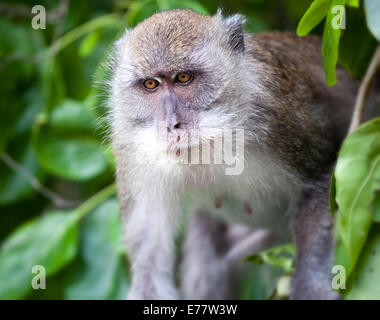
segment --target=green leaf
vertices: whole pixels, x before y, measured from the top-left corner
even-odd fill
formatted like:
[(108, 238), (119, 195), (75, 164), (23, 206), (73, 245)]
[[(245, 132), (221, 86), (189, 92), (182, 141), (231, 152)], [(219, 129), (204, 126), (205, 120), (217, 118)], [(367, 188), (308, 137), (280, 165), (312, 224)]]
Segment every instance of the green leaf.
[(365, 241), (373, 219), (373, 214), (371, 208), (374, 198), (375, 189), (379, 187), (380, 175), (380, 118), (377, 118), (361, 126), (347, 137), (343, 144), (339, 153), (337, 164), (335, 169), (336, 187), (336, 199), (339, 209), (340, 214), (339, 227), (339, 235), (342, 241), (352, 265), (354, 267)]
[(96, 116), (94, 110), (90, 110), (81, 102), (70, 99), (67, 99), (58, 106), (53, 109), (51, 114), (50, 123), (55, 132), (59, 132), (64, 133), (68, 135), (73, 132), (77, 133), (79, 132), (81, 133), (94, 134), (96, 129)]
[(264, 251), (258, 254), (252, 255), (246, 258), (246, 260), (254, 263), (259, 264), (265, 263), (282, 269), (286, 272), (290, 272), (293, 270), (293, 266), (294, 246), (290, 244), (288, 245), (280, 246), (275, 248)]
[(190, 0), (168, 0), (168, 3), (171, 8), (177, 8), (190, 9), (197, 12), (201, 14), (208, 15), (209, 13), (208, 11), (201, 2)]
[(96, 121), (95, 115), (81, 103), (70, 100), (66, 100), (61, 104), (53, 109), (49, 123), (41, 128), (39, 133), (35, 139), (35, 147), (36, 153), (41, 164), (45, 170), (53, 174), (69, 180), (82, 181), (88, 180), (100, 174), (109, 167), (108, 159), (95, 135)]
[(378, 41), (380, 41), (380, 1), (376, 0), (364, 0), (364, 6), (366, 14), (368, 27), (377, 40)]
[(297, 36), (304, 36), (308, 34), (315, 26), (319, 24), (326, 15), (330, 5), (331, 0), (315, 0), (310, 6), (299, 22), (297, 29)]
[(348, 6), (349, 6), (353, 7), (358, 8), (360, 4), (360, 0), (345, 0), (345, 4)]
[(334, 257), (335, 255), (335, 261), (334, 265), (340, 265), (344, 267), (345, 269), (346, 277), (346, 281), (348, 280), (351, 274), (353, 266), (341, 239), (338, 239), (336, 245), (335, 252)]
[(46, 60), (42, 63), (41, 72), (41, 78), (42, 92), (45, 112), (48, 113), (54, 105), (62, 102), (65, 97), (66, 93), (66, 84), (64, 80), (60, 63), (56, 57), (53, 57)]
[(67, 138), (55, 135), (50, 133), (49, 135), (43, 135), (39, 139), (37, 150), (40, 163), (46, 171), (65, 179), (77, 181), (86, 181), (102, 173), (108, 166), (108, 160), (106, 155), (100, 148), (99, 144), (96, 140), (89, 138)]
[(35, 42), (42, 46), (38, 49), (44, 48), (41, 42), (41, 34), (30, 28), (26, 28), (20, 24), (12, 23), (0, 17), (0, 28), (2, 36), (0, 38), (0, 80), (0, 95), (1, 99), (0, 108), (0, 154), (6, 146), (6, 145), (14, 136), (15, 127), (22, 114), (25, 109), (22, 93), (35, 85), (30, 81), (35, 81), (35, 76), (36, 66), (24, 59), (19, 60), (19, 57), (28, 57), (34, 54), (38, 50), (35, 46)]
[(160, 10), (159, 6), (157, 2), (158, 1), (150, 0), (141, 0), (139, 1), (132, 1), (128, 6), (128, 10), (126, 15), (126, 19), (129, 25), (133, 26), (147, 18), (159, 10)]
[[(20, 171), (16, 171), (3, 161), (0, 160), (0, 206), (1, 206), (13, 203), (34, 192), (34, 190), (26, 178)], [(29, 142), (28, 136), (23, 135), (12, 141), (8, 149), (9, 151), (9, 155), (2, 155), (3, 158), (10, 156), (15, 161), (35, 177), (40, 178), (42, 177), (42, 171), (39, 165), (32, 146)]]
[(249, 263), (244, 263), (241, 267), (239, 271), (240, 273), (238, 278), (237, 289), (237, 299), (242, 300), (264, 300), (270, 298), (274, 291), (277, 283), (280, 277), (284, 274), (284, 270), (267, 264), (261, 265), (246, 265)]
[(342, 33), (339, 44), (339, 55), (338, 59), (340, 64), (347, 70), (355, 76), (360, 77), (364, 76), (372, 56), (378, 43), (366, 26), (366, 22), (365, 13), (363, 8), (357, 9), (347, 8), (346, 12), (348, 19), (349, 26)]
[(79, 56), (84, 57), (85, 57), (91, 54), (97, 44), (99, 40), (99, 33), (98, 31), (94, 31), (86, 36), (83, 40), (79, 47)]
[(336, 5), (340, 5), (344, 6), (344, 0), (332, 0), (331, 4), (328, 10), (327, 16), (324, 29), (322, 43), (322, 51), (324, 67), (326, 77), (326, 81), (328, 86), (333, 86), (336, 82), (335, 68), (338, 59), (339, 41), (340, 36), (341, 32), (340, 28), (335, 28), (332, 23), (337, 19), (338, 15), (333, 13), (333, 9)]
[(354, 271), (353, 271), (345, 298), (351, 300), (380, 300), (380, 285), (379, 287), (380, 279), (380, 226), (375, 224), (372, 228), (367, 241), (363, 249)]
[[(35, 87), (25, 92), (19, 101), (24, 109), (19, 115), (13, 131), (12, 138), (8, 142), (4, 152), (8, 153), (3, 155), (2, 154), (3, 162), (0, 158), (0, 206), (13, 203), (33, 193), (34, 190), (24, 175), (31, 175), (40, 180), (44, 176), (30, 141), (30, 132), (35, 118), (42, 106), (41, 100), (41, 95), (37, 87)], [(19, 172), (22, 170), (12, 168), (6, 163), (4, 158), (11, 159), (15, 160), (22, 167), (24, 172)], [(7, 121), (7, 115), (3, 118)]]
[(31, 281), (34, 275), (32, 273), (32, 267), (36, 265), (40, 265), (44, 267), (46, 271), (46, 276), (52, 275), (74, 258), (77, 250), (77, 217), (69, 212), (57, 211), (53, 211), (43, 215), (36, 219), (30, 221), (12, 233), (1, 246), (0, 253), (0, 299), (18, 299), (23, 297), (32, 290)]
[(380, 223), (380, 190), (377, 190), (375, 193), (375, 200), (374, 200), (372, 209), (373, 211), (373, 221), (379, 223)]
[(80, 248), (78, 260), (74, 266), (68, 269), (68, 273), (71, 275), (65, 287), (65, 299), (125, 299), (128, 285), (128, 280), (126, 274), (126, 263), (125, 250), (122, 239), (121, 221), (119, 215), (119, 205), (115, 198), (106, 201), (96, 209), (85, 217), (81, 225), (80, 232)]
[(37, 86), (25, 92), (23, 96), (20, 100), (22, 101), (23, 107), (23, 111), (18, 118), (15, 128), (14, 132), (14, 136), (17, 136), (31, 132), (32, 128), (37, 117), (43, 108), (43, 100), (40, 88)]

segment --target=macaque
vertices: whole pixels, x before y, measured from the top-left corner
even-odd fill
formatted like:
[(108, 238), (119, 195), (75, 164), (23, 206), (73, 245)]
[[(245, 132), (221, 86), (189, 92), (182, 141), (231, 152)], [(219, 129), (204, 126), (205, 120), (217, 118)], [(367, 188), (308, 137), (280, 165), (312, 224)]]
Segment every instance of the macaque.
[[(326, 86), (321, 54), (321, 40), (316, 36), (299, 37), (289, 32), (250, 34), (243, 32), (244, 18), (238, 14), (223, 18), (220, 11), (213, 17), (182, 9), (156, 13), (124, 34), (115, 44), (109, 93), (109, 101), (112, 144), (116, 159), (118, 192), (125, 229), (125, 238), (132, 275), (128, 299), (231, 299), (233, 280), (232, 275), (238, 263), (248, 255), (293, 241), (296, 247), (295, 268), (291, 286), (291, 299), (339, 299), (338, 294), (332, 289), (330, 280), (334, 245), (332, 231), (333, 221), (329, 211), (329, 185), (338, 150), (349, 126), (357, 85), (356, 81), (340, 67), (337, 68), (337, 84), (333, 87)], [(175, 240), (182, 220), (181, 203), (185, 197), (191, 205), (181, 257), (178, 285), (173, 274), (177, 262)]]

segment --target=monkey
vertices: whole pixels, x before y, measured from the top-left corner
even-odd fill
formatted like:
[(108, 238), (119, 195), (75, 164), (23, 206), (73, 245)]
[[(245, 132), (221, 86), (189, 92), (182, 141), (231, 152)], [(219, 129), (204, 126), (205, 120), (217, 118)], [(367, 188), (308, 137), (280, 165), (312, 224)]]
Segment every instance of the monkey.
[[(231, 299), (236, 264), (247, 256), (292, 241), (295, 245), (295, 269), (291, 285), (290, 299), (339, 299), (339, 295), (332, 289), (330, 279), (334, 247), (333, 220), (329, 212), (329, 184), (339, 148), (347, 132), (358, 82), (341, 67), (337, 67), (337, 84), (333, 87), (326, 86), (320, 49), (322, 41), (316, 36), (297, 37), (293, 32), (269, 32), (253, 34), (244, 32), (245, 17), (239, 14), (224, 17), (220, 9), (214, 16), (206, 16), (187, 9), (174, 9), (156, 13), (125, 32), (115, 43), (111, 61), (111, 74), (108, 103), (112, 145), (116, 163), (116, 177), (126, 245), (132, 277), (127, 299)], [(181, 254), (177, 255), (175, 240), (183, 219), (188, 219)], [(181, 213), (183, 199), (188, 199), (191, 208), (188, 217)], [(178, 281), (173, 273), (180, 264)]]

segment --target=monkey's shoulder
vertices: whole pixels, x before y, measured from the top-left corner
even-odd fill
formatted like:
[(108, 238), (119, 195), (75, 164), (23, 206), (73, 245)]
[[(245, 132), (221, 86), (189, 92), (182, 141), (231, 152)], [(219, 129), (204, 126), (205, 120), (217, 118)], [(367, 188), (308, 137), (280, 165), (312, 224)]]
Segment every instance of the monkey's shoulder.
[[(250, 66), (267, 90), (267, 98), (259, 103), (260, 110), (265, 113), (270, 120), (268, 124), (270, 134), (261, 137), (278, 156), (302, 175), (308, 178), (315, 177), (329, 169), (335, 159), (337, 151), (346, 132), (353, 106), (357, 83), (350, 75), (341, 68), (337, 69), (338, 83), (333, 87), (328, 87), (326, 83), (322, 59), (320, 38), (314, 36), (298, 37), (295, 33), (287, 32), (271, 32), (247, 36), (247, 58), (251, 61)], [(258, 102), (253, 100), (253, 105), (257, 108)], [(259, 63), (262, 68), (254, 68)]]
[[(254, 67), (259, 63), (264, 67), (260, 70), (256, 70), (263, 81), (275, 94), (282, 95), (278, 97), (284, 99), (297, 97), (304, 101), (318, 100), (321, 101), (339, 101), (346, 100), (353, 98), (359, 83), (347, 72), (339, 65), (337, 67), (337, 82), (334, 88), (327, 86), (324, 71), (320, 37), (312, 35), (300, 37), (294, 32), (266, 32), (255, 34), (246, 34), (246, 58), (251, 62), (251, 66)], [(342, 94), (343, 91), (348, 94)]]
[(313, 63), (322, 63), (321, 48), (321, 39), (317, 36), (310, 35), (303, 37), (299, 37), (293, 32), (263, 32), (265, 33), (249, 34), (246, 35), (246, 41), (249, 51), (247, 51), (256, 57), (272, 64), (275, 63), (279, 63), (287, 61), (292, 61), (301, 64), (306, 61)]

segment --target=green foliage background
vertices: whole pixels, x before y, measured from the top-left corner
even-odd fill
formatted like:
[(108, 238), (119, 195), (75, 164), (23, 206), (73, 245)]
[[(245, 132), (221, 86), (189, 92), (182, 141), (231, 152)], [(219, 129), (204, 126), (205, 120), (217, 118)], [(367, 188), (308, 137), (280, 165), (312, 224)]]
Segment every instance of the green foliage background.
[[(46, 9), (48, 18), (46, 30), (34, 30), (31, 26), (33, 0), (0, 2), (0, 256), (0, 299), (123, 299), (127, 293), (129, 278), (114, 183), (114, 165), (107, 135), (107, 124), (102, 120), (106, 111), (106, 96), (99, 83), (106, 80), (107, 75), (102, 66), (114, 42), (126, 26), (132, 27), (158, 10), (173, 8), (190, 8), (205, 14), (214, 14), (218, 6), (224, 7), (226, 13), (242, 12), (248, 19), (246, 30), (252, 32), (275, 30), (296, 30), (300, 36), (310, 32), (324, 36), (323, 52), (327, 81), (331, 86), (335, 81), (334, 67), (337, 60), (358, 78), (363, 76), (379, 39), (380, 6), (378, 1), (340, 0), (317, 0), (313, 1), (285, 0), (214, 0), (208, 1), (186, 0), (92, 0), (70, 1), (65, 11), (65, 1), (39, 1)], [(337, 246), (337, 261), (346, 267), (350, 276), (347, 289), (343, 293), (349, 298), (380, 298), (380, 250), (380, 197), (376, 192), (379, 188), (379, 121), (375, 120), (350, 136), (341, 151), (332, 195), (333, 209), (338, 203)], [(287, 246), (248, 259), (256, 263), (242, 262), (241, 268), (245, 270), (240, 287), (240, 299), (282, 298), (281, 293), (275, 290), (278, 279), (292, 272), (292, 247)], [(343, 31), (329, 30), (329, 24), (319, 23), (326, 17), (331, 20), (328, 9), (332, 3), (347, 5), (347, 29)], [(32, 270), (33, 265), (44, 265), (47, 277), (46, 290), (31, 290)], [(351, 198), (361, 200), (350, 205)], [(347, 220), (354, 223), (347, 227)]]

